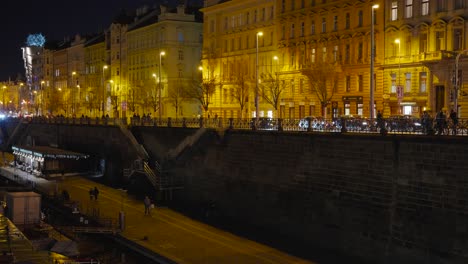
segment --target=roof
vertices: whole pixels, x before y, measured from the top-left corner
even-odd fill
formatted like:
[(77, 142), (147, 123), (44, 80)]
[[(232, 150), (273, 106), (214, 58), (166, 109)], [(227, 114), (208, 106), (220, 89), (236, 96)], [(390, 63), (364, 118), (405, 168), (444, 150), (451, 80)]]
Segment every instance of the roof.
[(90, 156), (81, 153), (55, 148), (47, 146), (12, 146), (15, 155), (15, 151), (18, 155), (20, 153), (25, 154), (29, 154), (35, 156), (46, 158), (52, 158), (57, 159), (55, 158), (68, 159), (74, 159), (87, 158)]

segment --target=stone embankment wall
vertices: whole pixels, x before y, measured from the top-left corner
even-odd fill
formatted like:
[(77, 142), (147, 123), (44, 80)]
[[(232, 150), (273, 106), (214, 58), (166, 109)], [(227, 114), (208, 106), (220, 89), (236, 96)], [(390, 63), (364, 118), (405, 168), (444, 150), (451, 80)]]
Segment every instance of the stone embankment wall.
[(176, 193), (176, 198), (181, 202), (197, 206), (215, 201), (217, 213), (231, 219), (303, 241), (305, 247), (337, 249), (348, 254), (361, 256), (375, 263), (468, 263), (468, 139), (413, 136), (393, 136), (339, 135), (237, 131), (231, 131), (215, 144), (193, 151), (193, 157), (183, 170), (187, 183), (184, 190)]

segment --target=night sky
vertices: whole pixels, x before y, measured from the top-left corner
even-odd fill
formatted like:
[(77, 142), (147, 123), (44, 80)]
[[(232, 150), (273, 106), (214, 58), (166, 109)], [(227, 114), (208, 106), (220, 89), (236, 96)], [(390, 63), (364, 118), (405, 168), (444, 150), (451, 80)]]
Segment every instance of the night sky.
[[(145, 4), (154, 5), (158, 0), (83, 0), (79, 1), (53, 0), (39, 0), (35, 1), (29, 0), (5, 0), (0, 6), (1, 13), (0, 18), (0, 31), (1, 35), (0, 48), (0, 81), (15, 80), (20, 73), (24, 78), (24, 72), (21, 47), (25, 45), (26, 39), (29, 34), (40, 33), (46, 37), (46, 40), (61, 40), (67, 37), (72, 37), (78, 34), (86, 34), (99, 32), (109, 27), (113, 18), (120, 13), (122, 9), (132, 10)], [(168, 5), (173, 5), (177, 3), (177, 0), (167, 0), (163, 1)]]

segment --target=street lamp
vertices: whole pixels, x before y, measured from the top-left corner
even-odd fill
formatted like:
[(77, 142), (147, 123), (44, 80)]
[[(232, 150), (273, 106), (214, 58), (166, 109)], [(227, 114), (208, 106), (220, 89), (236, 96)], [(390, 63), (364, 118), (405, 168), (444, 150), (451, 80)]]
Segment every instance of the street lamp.
[(102, 86), (103, 92), (102, 107), (103, 117), (105, 113), (105, 101), (106, 97), (105, 80), (105, 70), (109, 68), (108, 67), (107, 65), (104, 65), (102, 69)]
[(159, 89), (159, 123), (161, 125), (162, 116), (162, 112), (161, 95), (162, 91), (161, 86), (161, 80), (162, 82), (161, 74), (161, 70), (162, 64), (161, 66), (162, 60), (162, 56), (166, 55), (164, 51), (161, 51), (159, 55)]
[(263, 36), (263, 32), (257, 32), (256, 35), (256, 78), (255, 97), (255, 107), (256, 115), (255, 113), (256, 122), (256, 126), (258, 125), (259, 115), (259, 85), (258, 70), (259, 72), (258, 57), (259, 49), (258, 44), (258, 40), (259, 36)]
[(401, 76), (401, 60), (400, 49), (401, 47), (399, 38), (397, 38), (396, 40), (395, 38), (395, 43), (398, 44), (398, 78), (397, 91), (398, 109), (399, 113), (401, 113), (400, 105), (401, 97), (401, 96), (403, 92), (403, 88), (402, 88), (400, 80)]
[(379, 6), (380, 5), (376, 4), (372, 6), (371, 11), (371, 51), (370, 72), (370, 100), (369, 104), (370, 114), (371, 121), (374, 117), (374, 104), (375, 106), (374, 99), (374, 86), (375, 82), (374, 77), (374, 68), (375, 50), (374, 27), (375, 21), (375, 17), (374, 13), (375, 11)]
[(72, 73), (72, 83), (71, 87), (72, 95), (72, 113), (74, 117), (75, 114), (75, 110), (76, 112), (75, 107), (76, 107), (75, 104), (75, 96), (76, 96), (74, 87), (75, 85), (75, 78), (74, 80), (76, 73), (74, 70)]

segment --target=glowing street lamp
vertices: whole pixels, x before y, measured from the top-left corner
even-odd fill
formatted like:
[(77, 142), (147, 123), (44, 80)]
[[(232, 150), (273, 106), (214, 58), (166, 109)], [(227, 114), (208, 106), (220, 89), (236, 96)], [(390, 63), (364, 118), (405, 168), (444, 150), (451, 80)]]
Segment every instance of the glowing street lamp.
[(369, 104), (370, 114), (370, 118), (373, 119), (374, 117), (374, 87), (375, 82), (374, 73), (375, 48), (375, 40), (374, 33), (375, 35), (374, 28), (375, 20), (375, 16), (374, 12), (379, 6), (378, 4), (374, 4), (371, 9), (371, 51), (370, 72), (370, 100)]
[(263, 32), (257, 32), (256, 35), (256, 78), (255, 97), (255, 106), (256, 114), (255, 118), (256, 122), (256, 126), (258, 125), (259, 115), (259, 85), (258, 70), (259, 72), (258, 57), (259, 49), (258, 44), (258, 40), (259, 36), (263, 36)]
[(106, 96), (105, 81), (105, 70), (109, 69), (107, 65), (103, 65), (102, 70), (102, 88), (103, 92), (102, 106), (102, 112), (104, 117), (105, 111), (106, 110), (105, 107)]
[(161, 69), (162, 65), (161, 64), (162, 60), (162, 56), (166, 55), (164, 51), (161, 51), (159, 55), (159, 103), (159, 124), (161, 124), (162, 114), (161, 94), (162, 93), (161, 84), (162, 79), (161, 76)]

